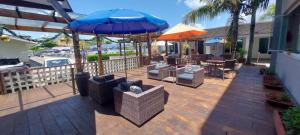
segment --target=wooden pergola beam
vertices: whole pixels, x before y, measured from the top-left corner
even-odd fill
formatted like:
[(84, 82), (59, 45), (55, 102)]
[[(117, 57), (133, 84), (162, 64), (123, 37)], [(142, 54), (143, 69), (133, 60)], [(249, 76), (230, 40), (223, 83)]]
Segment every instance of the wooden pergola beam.
[[(55, 10), (51, 5), (47, 5), (38, 3), (38, 1), (36, 2), (32, 2), (21, 0), (0, 0), (0, 4), (10, 5), (15, 6), (19, 6), (33, 8), (42, 9), (51, 10)], [(63, 11), (69, 12), (73, 12), (71, 8), (70, 9), (66, 8), (62, 8), (65, 10)], [(64, 0), (55, 0), (58, 1), (66, 1)]]
[[(0, 16), (6, 17), (19, 18), (32, 20), (43, 21), (53, 22), (62, 23), (67, 23), (67, 21), (66, 21), (61, 17), (53, 17), (51, 16), (38, 14), (32, 13), (23, 12), (19, 11), (18, 12), (14, 10), (2, 9), (0, 9)], [(17, 13), (19, 12), (19, 14)]]
[[(6, 27), (12, 30), (19, 30), (28, 31), (43, 32), (59, 32), (62, 30), (60, 29), (47, 28), (37, 27), (23, 26), (9, 25), (5, 25)], [(67, 32), (70, 32), (68, 29)]]
[(55, 10), (56, 11), (65, 19), (65, 21), (69, 22), (68, 23), (72, 21), (71, 17), (70, 17), (64, 9), (65, 8), (62, 8), (60, 4), (59, 4), (57, 0), (46, 0), (50, 3), (51, 3), (52, 6)]

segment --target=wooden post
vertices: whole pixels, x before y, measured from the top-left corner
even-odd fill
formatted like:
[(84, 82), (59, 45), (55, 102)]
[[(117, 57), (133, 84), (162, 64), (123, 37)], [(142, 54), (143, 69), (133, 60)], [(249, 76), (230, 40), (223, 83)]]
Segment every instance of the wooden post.
[(98, 75), (99, 77), (98, 66), (96, 62), (95, 65), (95, 69), (96, 75)]
[(148, 52), (148, 56), (149, 60), (148, 58), (149, 61), (147, 61), (147, 64), (150, 64), (151, 58), (151, 47), (150, 36), (148, 32), (147, 34), (147, 40)]
[(133, 42), (136, 50), (136, 55), (137, 57), (139, 53), (138, 50), (138, 45), (137, 41), (135, 41)]
[(76, 95), (75, 81), (74, 68), (71, 68), (71, 72), (72, 84), (73, 94)]
[(142, 42), (139, 42), (139, 62), (140, 60), (139, 64), (140, 62), (140, 67), (144, 66), (143, 65), (143, 61), (142, 52)]
[(78, 72), (82, 72), (83, 70), (82, 63), (81, 59), (82, 59), (80, 52), (79, 38), (79, 34), (77, 32), (73, 32), (72, 30), (73, 43), (74, 49), (75, 61), (76, 71)]
[(180, 39), (179, 44), (179, 56), (181, 59), (182, 55), (182, 44)]
[(125, 77), (127, 80), (127, 64), (126, 51), (126, 46), (125, 39), (125, 35), (123, 34), (122, 38), (123, 36), (123, 41), (124, 55), (124, 59), (125, 73)]
[(97, 34), (96, 33), (97, 43), (98, 57), (98, 69), (99, 75), (103, 75), (104, 73), (103, 66), (102, 57), (101, 42), (102, 41), (101, 37)]
[(166, 56), (168, 56), (168, 41), (165, 41), (165, 46)]
[(122, 46), (120, 40), (119, 42), (119, 48), (120, 56), (122, 56)]
[(6, 94), (5, 86), (4, 81), (4, 77), (2, 73), (0, 73), (0, 94)]

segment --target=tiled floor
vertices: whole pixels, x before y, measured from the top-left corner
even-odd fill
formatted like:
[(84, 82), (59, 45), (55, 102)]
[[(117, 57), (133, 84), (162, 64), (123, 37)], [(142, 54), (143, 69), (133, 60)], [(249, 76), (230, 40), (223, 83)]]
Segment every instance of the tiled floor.
[[(166, 102), (164, 111), (160, 113), (141, 127), (136, 126), (127, 120), (113, 112), (112, 107), (102, 107), (92, 101), (88, 98), (72, 94), (72, 89), (69, 84), (60, 84), (7, 95), (0, 96), (0, 127), (1, 135), (12, 134), (34, 134), (38, 135), (45, 134), (51, 134), (55, 135), (64, 134), (75, 134), (92, 135), (101, 134), (105, 135), (114, 134), (120, 134), (124, 135), (129, 134), (153, 134), (158, 135), (163, 134), (194, 135), (192, 134), (213, 135), (275, 135), (272, 118), (272, 108), (266, 105), (264, 101), (264, 88), (261, 83), (261, 76), (258, 76), (258, 67), (242, 67), (235, 79), (227, 79), (223, 81), (217, 78), (206, 77), (205, 83), (196, 89), (154, 80), (150, 80), (146, 78), (146, 68), (142, 68), (130, 71), (128, 75), (129, 79), (142, 79), (144, 84), (153, 85), (157, 85), (161, 84), (165, 86), (166, 94), (165, 98)], [(122, 73), (116, 74), (122, 76)]]

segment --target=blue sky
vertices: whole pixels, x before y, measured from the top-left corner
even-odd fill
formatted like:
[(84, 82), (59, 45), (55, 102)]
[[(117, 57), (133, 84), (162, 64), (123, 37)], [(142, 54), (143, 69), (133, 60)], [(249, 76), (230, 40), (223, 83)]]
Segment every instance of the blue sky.
[[(193, 9), (199, 7), (203, 5), (199, 0), (68, 0), (74, 12), (82, 14), (88, 14), (98, 10), (104, 10), (118, 8), (123, 8), (132, 9), (140, 11), (157, 16), (165, 20), (169, 23), (171, 27), (181, 22), (184, 15)], [(219, 16), (211, 20), (199, 20), (195, 25), (201, 28), (212, 28), (219, 27), (227, 25), (228, 19), (230, 15), (228, 13), (224, 13)], [(48, 33), (26, 32), (19, 32), (17, 33), (30, 35), (34, 38), (38, 38), (45, 34), (49, 36), (55, 35)], [(275, 0), (270, 0), (273, 1)]]

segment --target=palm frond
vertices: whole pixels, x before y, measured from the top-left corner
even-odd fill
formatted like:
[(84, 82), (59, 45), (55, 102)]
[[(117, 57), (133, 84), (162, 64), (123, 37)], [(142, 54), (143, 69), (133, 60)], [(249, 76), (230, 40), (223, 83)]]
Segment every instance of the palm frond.
[(224, 11), (221, 7), (217, 6), (214, 4), (210, 4), (203, 6), (197, 9), (193, 10), (184, 16), (183, 21), (185, 23), (195, 23), (197, 20), (202, 19), (211, 19), (217, 16)]

